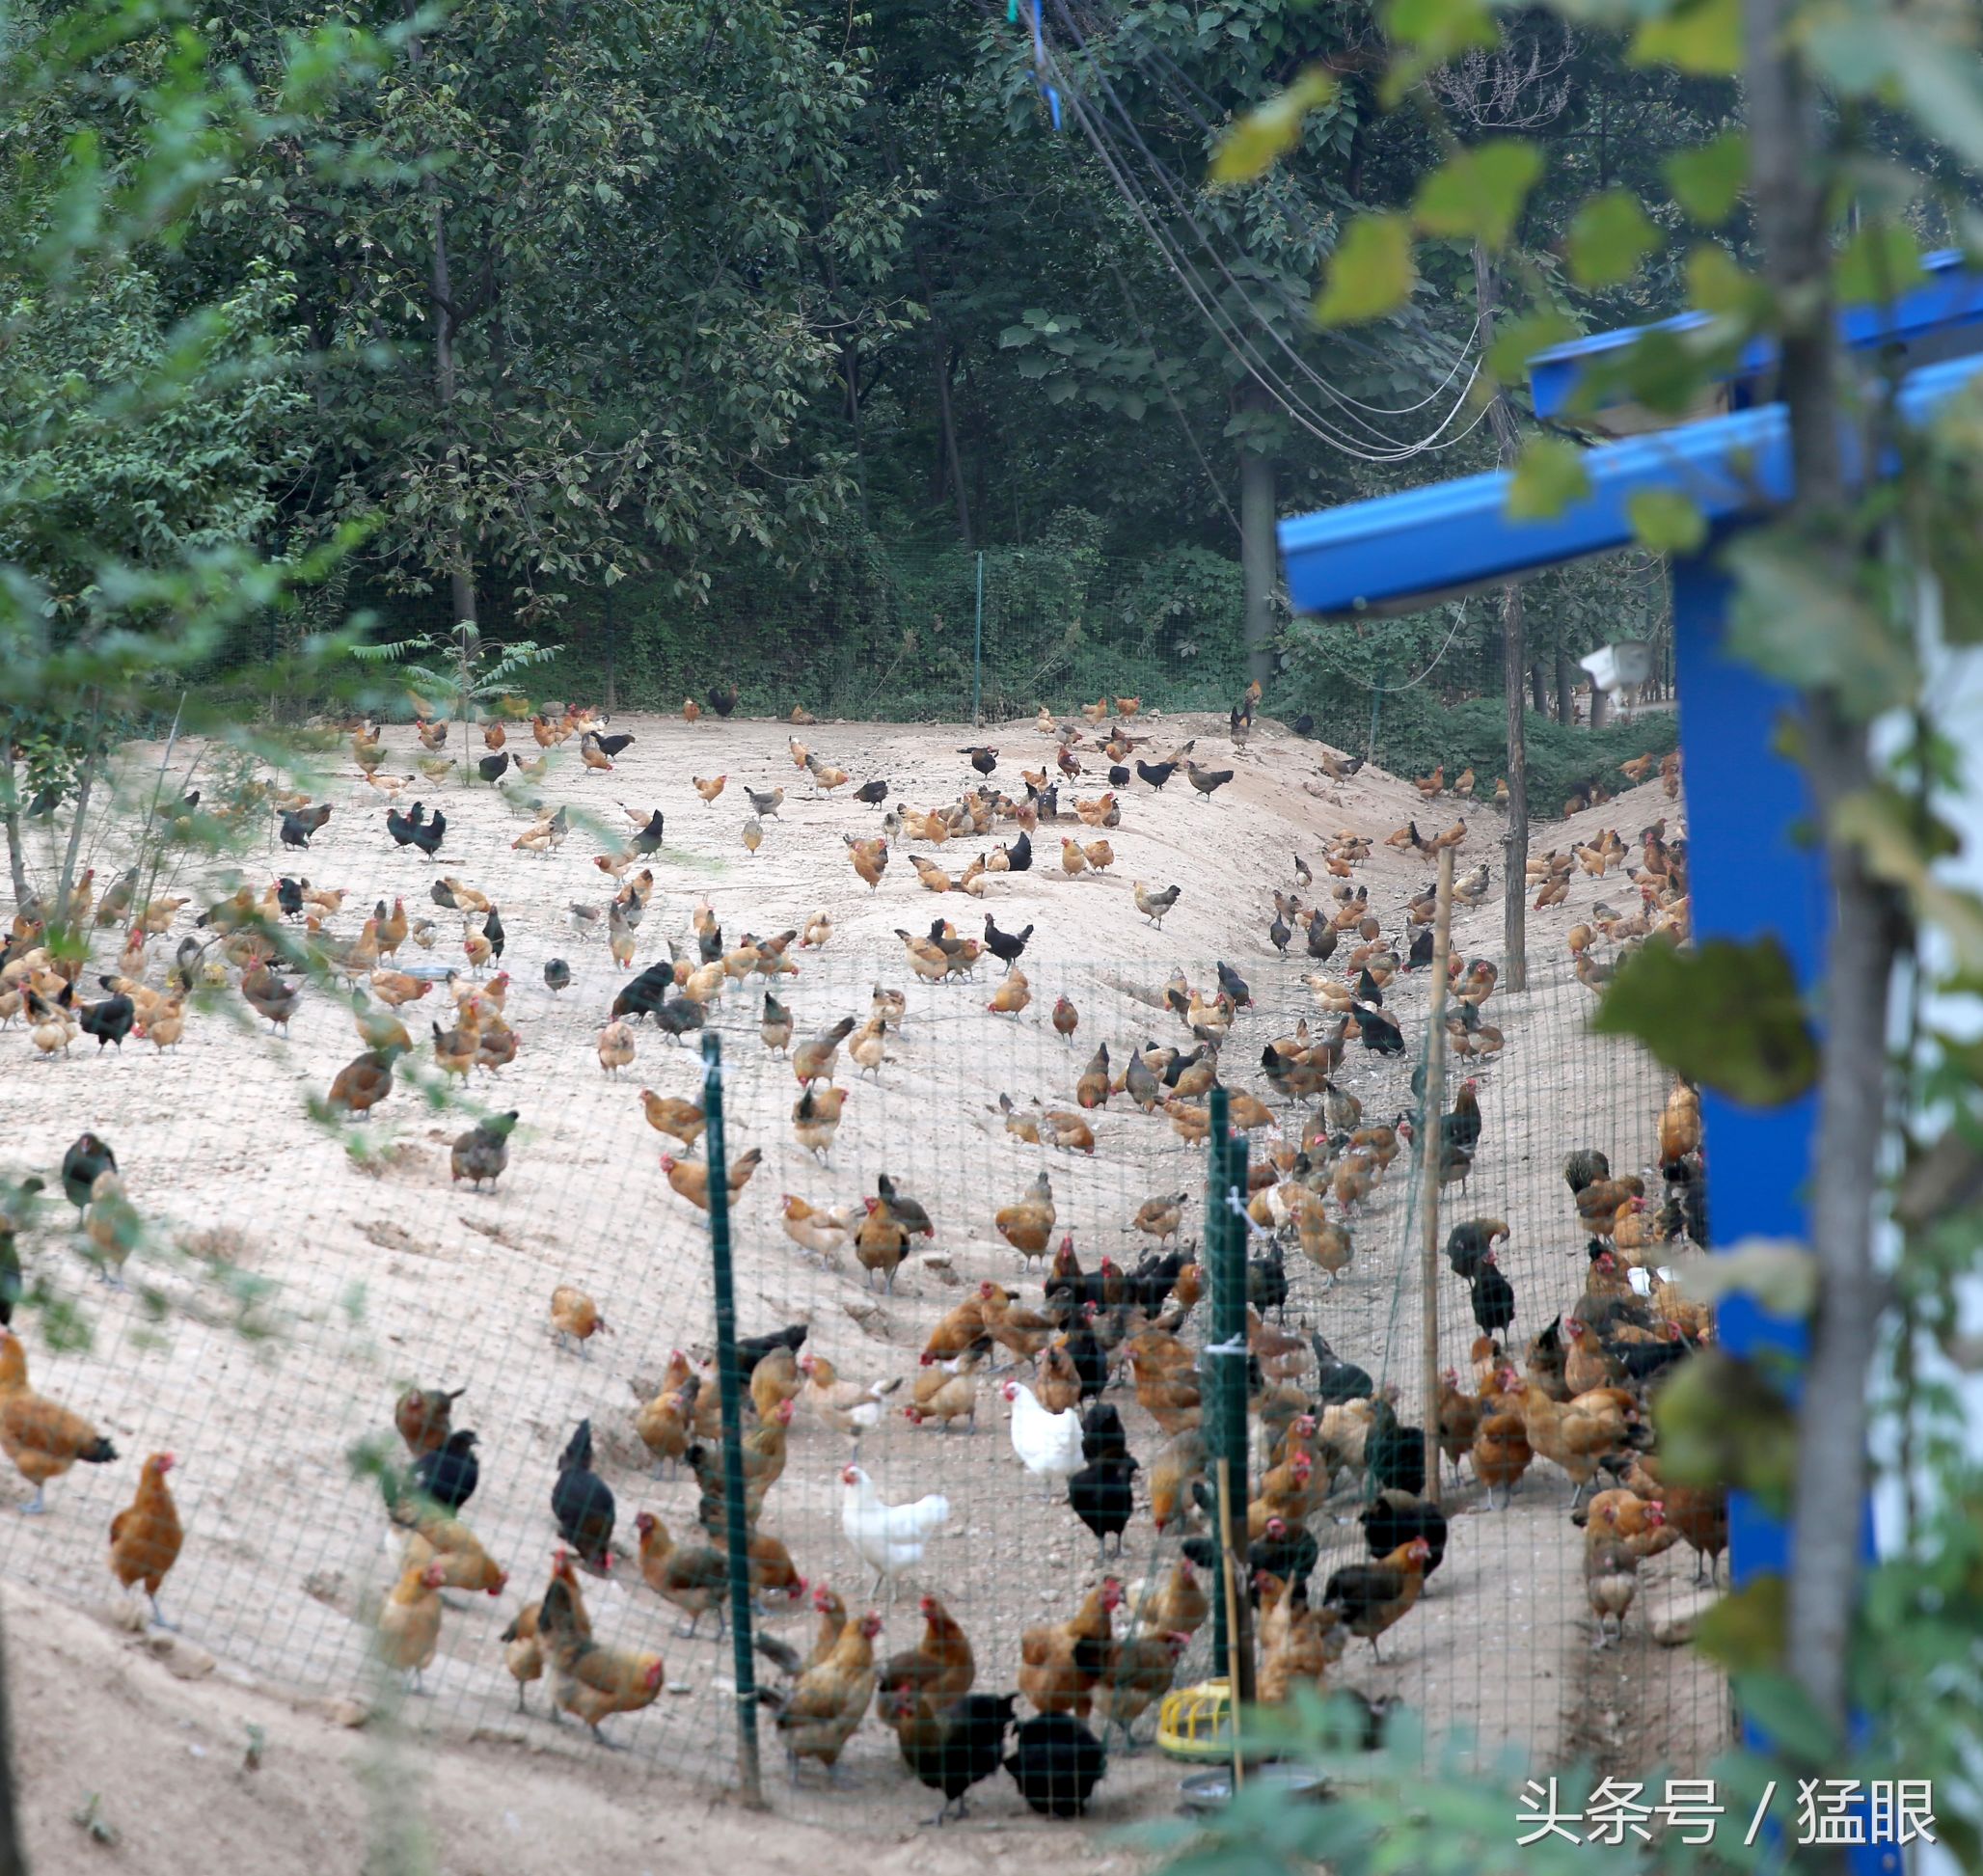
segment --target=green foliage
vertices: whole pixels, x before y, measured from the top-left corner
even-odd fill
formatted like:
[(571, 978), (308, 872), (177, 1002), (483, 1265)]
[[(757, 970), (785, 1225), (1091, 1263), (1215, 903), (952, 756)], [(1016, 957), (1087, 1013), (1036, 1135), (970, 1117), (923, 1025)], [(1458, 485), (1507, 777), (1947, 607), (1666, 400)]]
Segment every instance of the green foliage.
[(1457, 151), (1423, 181), (1414, 204), (1414, 218), (1421, 231), (1437, 236), (1476, 238), (1491, 252), (1498, 252), (1508, 244), (1530, 194), (1541, 177), (1546, 162), (1538, 146), (1526, 139), (1497, 138)]
[(1329, 266), (1326, 282), (1315, 307), (1317, 323), (1326, 326), (1366, 322), (1397, 310), (1409, 299), (1416, 279), (1409, 224), (1399, 216), (1386, 214), (1366, 214), (1356, 217), (1345, 231)]
[(1819, 1054), (1789, 958), (1774, 936), (1744, 943), (1712, 938), (1687, 953), (1667, 945), (1647, 945), (1618, 969), (1591, 1024), (1599, 1033), (1633, 1036), (1677, 1074), (1752, 1105), (1776, 1105), (1794, 1098), (1813, 1085)]
[(1230, 184), (1255, 181), (1278, 160), (1297, 148), (1308, 113), (1332, 99), (1340, 89), (1332, 75), (1318, 68), (1312, 68), (1285, 92), (1242, 116), (1227, 130), (1214, 152), (1209, 172), (1213, 182)]

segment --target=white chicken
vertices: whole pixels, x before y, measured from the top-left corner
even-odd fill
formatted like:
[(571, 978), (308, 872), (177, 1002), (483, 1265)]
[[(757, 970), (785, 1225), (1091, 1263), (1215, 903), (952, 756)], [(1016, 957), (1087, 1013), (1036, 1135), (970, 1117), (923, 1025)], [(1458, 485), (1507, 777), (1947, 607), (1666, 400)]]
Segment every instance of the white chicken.
[(1059, 1484), (1085, 1467), (1079, 1416), (1072, 1409), (1055, 1414), (1042, 1405), (1030, 1389), (1016, 1381), (1006, 1381), (1001, 1393), (1012, 1407), (1011, 1437), (1013, 1448), (1029, 1472), (1047, 1481), (1049, 1499), (1055, 1495)]
[(798, 1368), (804, 1379), (801, 1400), (825, 1424), (855, 1441), (880, 1424), (883, 1410), (883, 1398), (901, 1387), (901, 1376), (867, 1384), (842, 1379), (829, 1360), (807, 1353), (799, 1359)]
[(852, 1547), (877, 1572), (874, 1590), (887, 1582), (889, 1597), (893, 1601), (896, 1578), (919, 1564), (928, 1538), (947, 1521), (951, 1509), (947, 1497), (933, 1493), (907, 1505), (891, 1506), (881, 1501), (867, 1474), (859, 1466), (850, 1465), (843, 1469), (843, 1532)]

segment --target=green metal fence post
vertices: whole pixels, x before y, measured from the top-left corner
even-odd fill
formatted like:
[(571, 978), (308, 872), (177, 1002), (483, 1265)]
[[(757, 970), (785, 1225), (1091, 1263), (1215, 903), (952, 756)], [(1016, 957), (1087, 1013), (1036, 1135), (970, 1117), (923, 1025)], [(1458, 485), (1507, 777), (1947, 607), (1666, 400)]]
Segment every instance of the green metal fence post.
[(972, 722), (974, 728), (981, 725), (982, 669), (982, 647), (984, 613), (985, 553), (980, 549), (976, 555), (976, 588), (974, 640), (974, 668)]
[(1220, 1662), (1236, 1667), (1234, 1697), (1243, 1703), (1255, 1698), (1250, 1606), (1245, 1596), (1248, 1550), (1246, 1508), (1249, 1500), (1247, 1401), (1247, 1332), (1245, 1276), (1245, 1220), (1236, 1207), (1244, 1202), (1247, 1153), (1244, 1141), (1232, 1136), (1226, 1089), (1215, 1086), (1210, 1097), (1211, 1154), (1206, 1238), (1211, 1283), (1212, 1343), (1206, 1352), (1211, 1361), (1212, 1425), (1209, 1447), (1217, 1479), (1223, 1479), (1219, 1509), (1226, 1568), (1237, 1572), (1238, 1592), (1233, 1599), (1236, 1634), (1227, 1623), (1227, 1596), (1214, 1596), (1215, 1643)]
[(725, 1537), (737, 1714), (739, 1785), (746, 1804), (763, 1806), (757, 1724), (746, 1488), (743, 1459), (742, 1410), (743, 1379), (738, 1359), (724, 1131), (720, 1037), (709, 1031), (703, 1036), (705, 1136), (724, 1476)]

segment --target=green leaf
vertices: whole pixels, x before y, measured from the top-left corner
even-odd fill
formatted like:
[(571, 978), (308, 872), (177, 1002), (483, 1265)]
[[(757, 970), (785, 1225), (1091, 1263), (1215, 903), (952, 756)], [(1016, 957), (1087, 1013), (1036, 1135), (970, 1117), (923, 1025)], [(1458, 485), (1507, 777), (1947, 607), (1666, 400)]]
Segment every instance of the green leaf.
[(1728, 637), (1729, 649), (1764, 670), (1803, 689), (1825, 689), (1861, 721), (1914, 698), (1918, 672), (1913, 645), (1849, 581), (1840, 581), (1824, 563), (1787, 539), (1754, 532), (1732, 542), (1726, 559), (1738, 582)]
[(1675, 490), (1648, 488), (1633, 492), (1626, 508), (1637, 539), (1650, 551), (1662, 554), (1687, 555), (1696, 552), (1707, 538), (1707, 523), (1692, 499)]
[(1696, 1630), (1696, 1642), (1700, 1651), (1735, 1673), (1765, 1672), (1779, 1665), (1783, 1657), (1787, 1608), (1787, 1588), (1780, 1574), (1773, 1573), (1753, 1578), (1740, 1589), (1719, 1598), (1703, 1611)]
[(1673, 199), (1699, 227), (1717, 228), (1731, 214), (1747, 182), (1749, 156), (1747, 134), (1730, 129), (1699, 148), (1674, 154), (1664, 167)]
[(1773, 936), (1746, 943), (1711, 938), (1690, 953), (1666, 945), (1648, 945), (1620, 966), (1591, 1023), (1597, 1033), (1637, 1037), (1663, 1064), (1697, 1083), (1756, 1107), (1782, 1104), (1809, 1089), (1817, 1078), (1818, 1053), (1788, 955)]
[(1690, 305), (1702, 312), (1760, 324), (1768, 302), (1768, 290), (1760, 281), (1746, 272), (1727, 250), (1712, 242), (1702, 242), (1690, 251), (1685, 265)]
[(1850, 795), (1834, 808), (1831, 829), (1835, 838), (1859, 847), (1867, 872), (1906, 893), (1920, 922), (1933, 927), (1945, 939), (1960, 969), (1983, 972), (1983, 899), (1936, 876), (1933, 863), (1958, 850), (1958, 837), (1944, 825), (1932, 819), (1922, 828), (1914, 802), (1893, 786), (1883, 784)]
[(1340, 87), (1333, 76), (1317, 66), (1304, 70), (1292, 86), (1231, 123), (1221, 138), (1210, 164), (1210, 180), (1220, 184), (1240, 184), (1258, 179), (1279, 159), (1298, 147), (1308, 112), (1335, 98)]
[(1864, 222), (1848, 239), (1833, 265), (1837, 297), (1844, 304), (1886, 304), (1923, 279), (1919, 243), (1912, 231), (1903, 225), (1878, 220)]
[(1586, 289), (1616, 285), (1630, 279), (1647, 256), (1659, 248), (1663, 239), (1631, 192), (1615, 188), (1589, 199), (1576, 212), (1567, 237), (1567, 254), (1572, 279)]
[(1590, 485), (1580, 449), (1561, 437), (1545, 436), (1533, 439), (1524, 449), (1511, 478), (1505, 506), (1510, 520), (1547, 519), (1556, 516), (1569, 503), (1589, 494)]
[(1741, 0), (1677, 0), (1657, 16), (1645, 20), (1640, 27), (1629, 53), (1630, 64), (1665, 64), (1696, 76), (1725, 76), (1734, 74), (1742, 65)]
[(1374, 319), (1396, 310), (1409, 299), (1416, 277), (1410, 228), (1400, 215), (1376, 213), (1359, 215), (1347, 225), (1330, 260), (1326, 281), (1314, 312), (1318, 324), (1340, 326)]
[(1503, 384), (1519, 383), (1527, 377), (1531, 361), (1541, 352), (1580, 336), (1582, 328), (1567, 314), (1552, 307), (1499, 325), (1488, 362), (1490, 370)]
[(1751, 1673), (1740, 1677), (1733, 1690), (1739, 1710), (1781, 1754), (1808, 1768), (1827, 1768), (1840, 1761), (1842, 1746), (1802, 1684), (1788, 1673)]
[(1477, 238), (1491, 251), (1500, 251), (1508, 241), (1528, 197), (1544, 171), (1544, 159), (1537, 146), (1525, 139), (1502, 138), (1457, 151), (1422, 182), (1414, 205), (1414, 217), (1421, 231), (1437, 236)]
[(1379, 95), (1387, 108), (1400, 100), (1428, 70), (1449, 63), (1472, 47), (1492, 47), (1499, 42), (1499, 30), (1484, 0), (1385, 0), (1380, 15), (1383, 32), (1405, 55), (1395, 61)]
[(1757, 1364), (1713, 1346), (1670, 1371), (1653, 1402), (1663, 1478), (1673, 1483), (1703, 1488), (1729, 1486), (1754, 1492), (1774, 1509), (1787, 1509), (1796, 1471), (1797, 1424), (1793, 1405)]
[(1879, 24), (1889, 50), (1890, 62), (1909, 110), (1931, 138), (1948, 145), (1970, 166), (1983, 163), (1983, 75), (1979, 75), (1972, 44), (1951, 45), (1934, 32), (1895, 14), (1882, 13)]

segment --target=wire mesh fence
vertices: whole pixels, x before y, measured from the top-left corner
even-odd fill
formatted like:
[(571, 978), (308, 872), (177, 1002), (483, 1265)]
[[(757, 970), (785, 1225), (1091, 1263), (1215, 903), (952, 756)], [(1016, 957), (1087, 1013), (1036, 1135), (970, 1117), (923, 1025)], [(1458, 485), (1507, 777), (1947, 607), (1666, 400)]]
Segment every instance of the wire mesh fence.
[[(455, 844), (434, 864), (383, 839), (367, 790), (346, 793), (298, 868), (349, 899), (281, 921), (346, 946), (376, 902), (409, 913), (398, 1018), (419, 1041), (395, 1093), (362, 1122), (307, 1117), (360, 1045), (348, 1000), (312, 984), (282, 1036), (242, 1006), (237, 960), (189, 920), (220, 898), (221, 868), (192, 866), (148, 975), (157, 987), (182, 935), (205, 944), (180, 1044), (39, 1052), (14, 1030), (3, 1069), (18, 1160), (49, 1183), (41, 1220), (19, 1237), (32, 1302), (20, 1317), (34, 1386), (93, 1420), (121, 1456), (52, 1481), (49, 1516), (0, 1523), (0, 1568), (62, 1596), (123, 1606), (104, 1565), (104, 1532), (146, 1453), (170, 1450), (185, 1546), (159, 1597), (187, 1644), (281, 1685), (370, 1702), (394, 1688), (377, 1661), (378, 1606), (404, 1575), (407, 1532), (389, 1518), (378, 1470), (408, 1465), (394, 1409), (408, 1388), (460, 1390), (451, 1424), (478, 1434), (479, 1483), (460, 1514), (505, 1582), (448, 1590), (414, 1717), (446, 1729), (534, 1742), (549, 1736), (550, 1686), (503, 1635), (552, 1573), (560, 1458), (583, 1421), (615, 1510), (611, 1568), (578, 1578), (596, 1641), (663, 1656), (658, 1697), (604, 1728), (651, 1768), (725, 1787), (737, 1777), (735, 1665), (710, 1608), (693, 1637), (644, 1577), (642, 1513), (684, 1550), (721, 1546), (714, 1309), (698, 1043), (720, 1036), (728, 1158), (737, 1332), (799, 1343), (747, 1393), (743, 1429), (779, 1475), (763, 1495), (759, 1633), (806, 1654), (821, 1588), (883, 1616), (877, 1658), (914, 1646), (933, 1592), (968, 1636), (980, 1690), (1059, 1696), (1025, 1660), (1028, 1632), (1070, 1621), (1110, 1577), (1127, 1596), (1112, 1633), (1190, 1634), (1176, 1664), (1136, 1657), (1182, 1689), (1219, 1674), (1209, 1466), (1178, 1471), (1208, 1396), (1207, 1225), (1229, 1215), (1207, 1183), (1212, 1068), (1250, 1144), (1244, 1247), (1254, 1301), (1247, 1499), (1313, 1538), (1308, 1600), (1341, 1625), (1375, 1627), (1367, 1568), (1425, 1514), (1372, 1495), (1406, 1485), (1379, 1410), (1335, 1366), (1361, 1368), (1407, 1427), (1426, 1425), (1421, 1152), (1472, 1081), (1480, 1135), (1440, 1196), (1436, 1357), (1469, 1398), (1501, 1364), (1549, 1380), (1577, 1356), (1566, 1314), (1633, 1281), (1590, 1251), (1657, 1270), (1698, 1257), (1704, 1217), (1662, 1174), (1670, 1078), (1632, 1045), (1590, 1034), (1591, 983), (1643, 927), (1595, 807), (1557, 844), (1562, 901), (1532, 918), (1530, 989), (1480, 991), (1499, 941), (1490, 816), (1469, 805), (1493, 889), (1463, 880), (1446, 1085), (1424, 1088), (1429, 973), (1412, 964), (1429, 864), (1382, 839), (1419, 796), (1389, 776), (1329, 782), (1291, 739), (1254, 745), (1224, 799), (1124, 790), (1120, 827), (1037, 824), (1033, 867), (955, 889), (966, 856), (1017, 845), (1014, 823), (939, 842), (910, 814), (874, 892), (850, 868), (844, 838), (883, 835), (885, 812), (797, 778), (746, 849), (735, 793), (798, 775), (776, 725), (640, 725), (616, 780), (559, 771), (545, 798), (600, 788), (564, 845), (519, 846), (537, 810), (492, 788), (448, 793)], [(1490, 1509), (1476, 1442), (1441, 1482), (1442, 1553), (1414, 1607), (1328, 1665), (1324, 1680), (1553, 1763), (1699, 1767), (1725, 1737), (1725, 1691), (1679, 1639), (1697, 1604), (1692, 1542), (1648, 1537), (1620, 1639), (1600, 1650), (1563, 1444), (1537, 1430), (1522, 1482)], [(1099, 1543), (1026, 1425), (1041, 1399), (1093, 1405), (1101, 1380), (1137, 1469), (1118, 1556)], [(773, 1804), (856, 1826), (930, 1811), (886, 1728), (863, 1718), (830, 1784), (815, 1763), (785, 1781), (774, 1707), (760, 1718)], [(107, 1138), (147, 1231), (117, 1291), (97, 1285), (54, 1169), (84, 1128)], [(955, 798), (967, 770), (948, 742), (877, 727), (826, 751), (916, 805)], [(889, 1507), (940, 1495), (946, 1511), (888, 1595), (847, 1530), (850, 1463)], [(1103, 1814), (1167, 1805), (1175, 1781), (1155, 1754), (1122, 1750), (1141, 1686), (1080, 1700), (1112, 1750)], [(619, 869), (655, 891), (619, 959), (594, 858), (660, 802), (664, 844)], [(440, 1090), (460, 1010), (499, 983), (515, 1055)], [(634, 1059), (605, 1074), (600, 1032), (634, 974), (676, 960), (662, 1015), (627, 1021)], [(519, 1115), (501, 1177), (482, 1189), (450, 1177), (469, 1109)], [(1564, 1159), (1592, 1150), (1645, 1190), (1644, 1211), (1572, 1194)], [(1667, 1335), (1650, 1294), (1604, 1317), (1615, 1365)], [(1453, 1273), (1447, 1239), (1476, 1218), (1512, 1298)], [(1279, 1499), (1289, 1428), (1307, 1412), (1317, 1487)], [(1302, 901), (1283, 957), (1270, 937), (1275, 891)], [(1589, 1489), (1615, 1487), (1638, 1457), (1622, 1438)], [(477, 965), (488, 911), (496, 904), (508, 948)], [(774, 1700), (791, 1676), (771, 1650), (755, 1666)], [(1137, 903), (1181, 883), (1161, 926)], [(102, 972), (122, 932), (92, 927)], [(707, 807), (686, 783), (730, 775)], [(947, 874), (931, 894), (910, 856)]]

